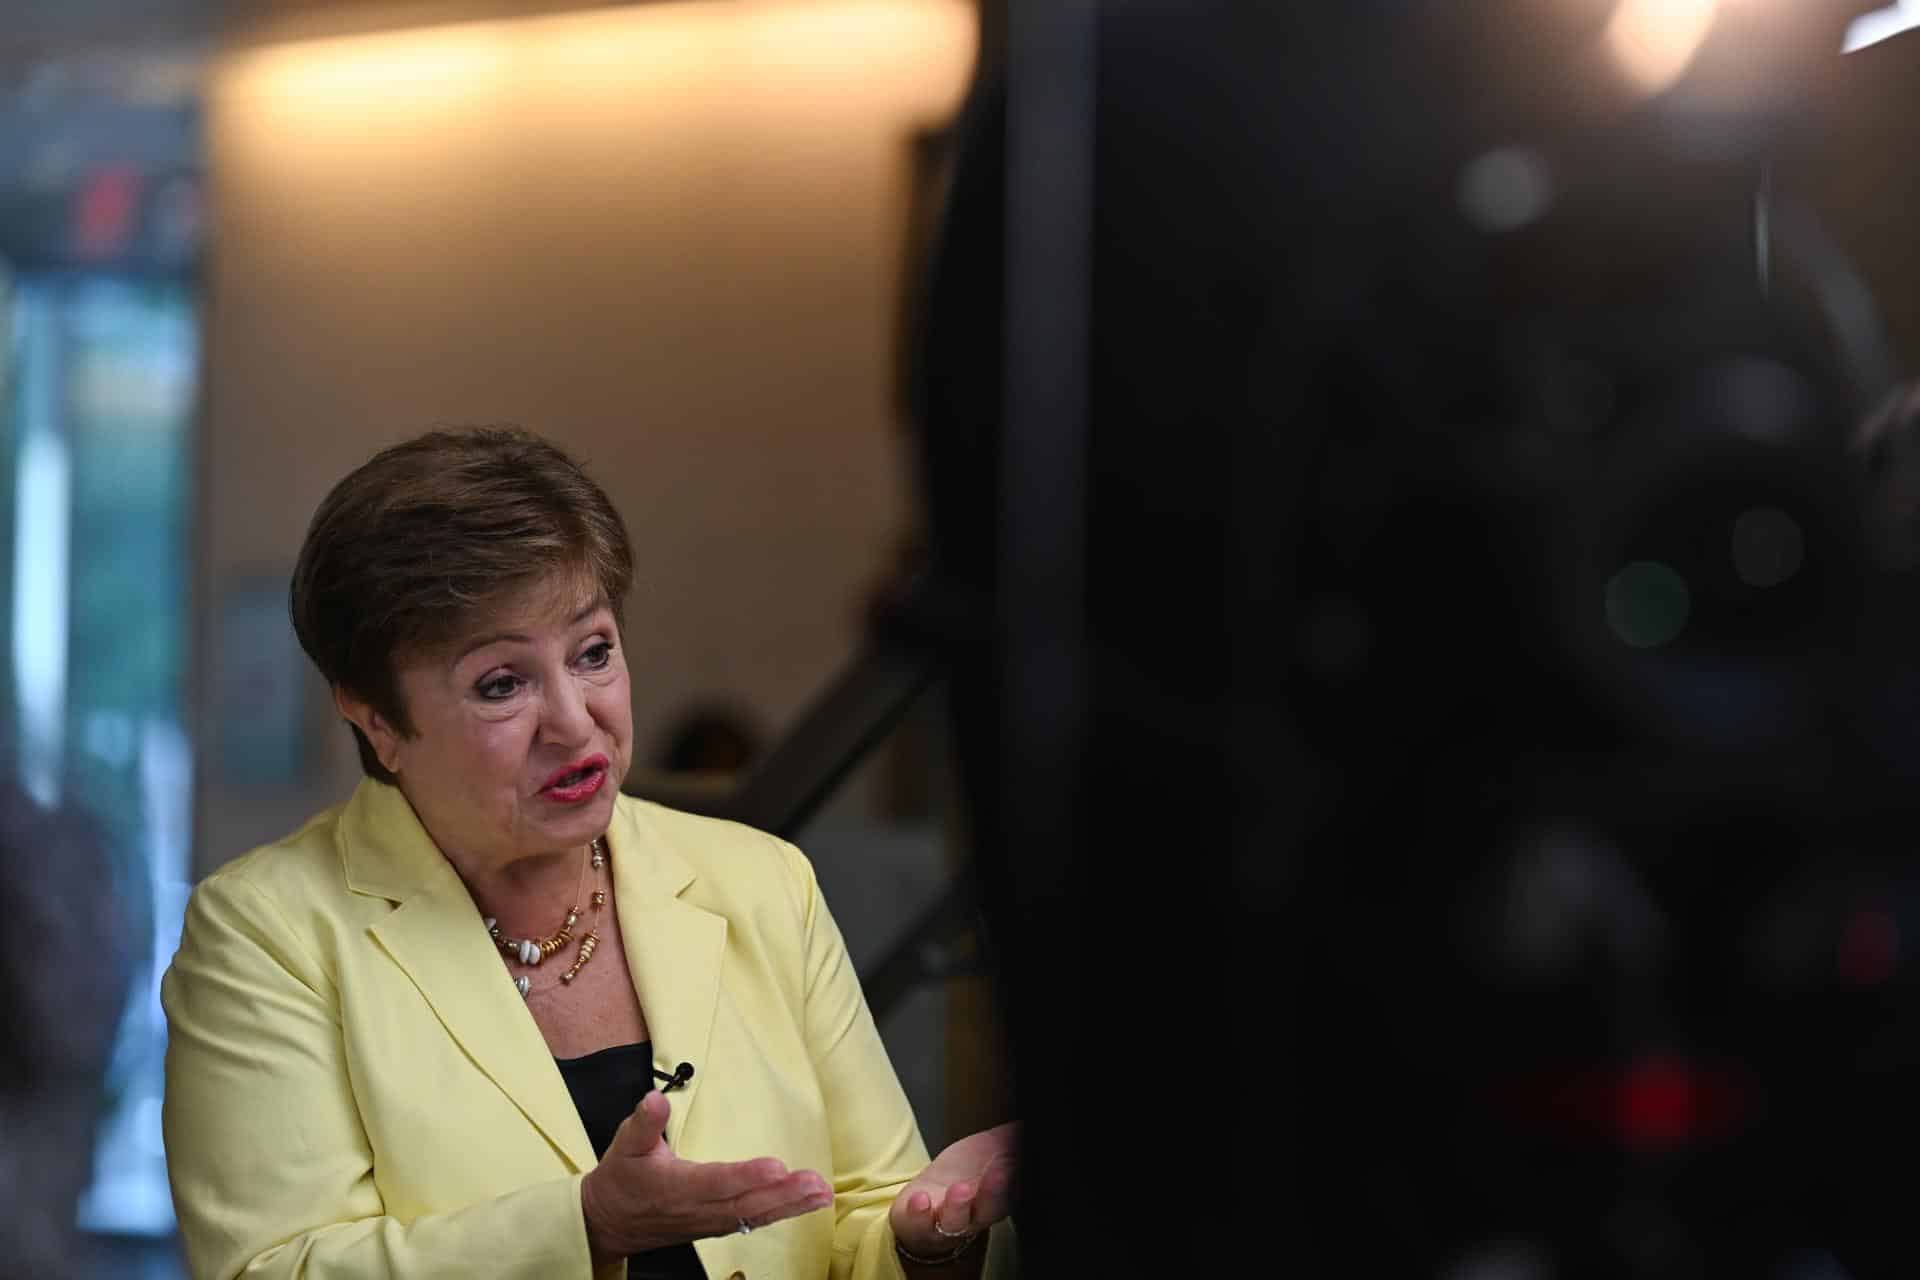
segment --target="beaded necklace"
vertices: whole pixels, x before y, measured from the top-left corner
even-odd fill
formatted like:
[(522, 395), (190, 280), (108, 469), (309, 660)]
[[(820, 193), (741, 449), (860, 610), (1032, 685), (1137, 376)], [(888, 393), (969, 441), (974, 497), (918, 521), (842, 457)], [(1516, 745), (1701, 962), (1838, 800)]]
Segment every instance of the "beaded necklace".
[[(485, 918), (484, 923), (493, 941), (509, 962), (532, 968), (562, 949), (574, 937), (573, 932), (583, 913), (582, 908), (576, 905), (569, 909), (562, 927), (543, 940), (509, 938), (502, 933), (495, 918)], [(592, 924), (581, 938), (571, 966), (559, 977), (560, 984), (570, 984), (592, 957), (599, 943), (597, 924), (606, 899), (605, 889), (595, 888), (589, 900)], [(598, 873), (607, 866), (610, 856), (604, 837), (596, 837), (590, 844), (575, 896), (577, 904), (585, 887), (588, 870)], [(531, 975), (522, 974), (513, 978), (516, 988), (524, 998), (530, 998), (533, 990)], [(542, 991), (552, 991), (554, 987), (544, 987)]]

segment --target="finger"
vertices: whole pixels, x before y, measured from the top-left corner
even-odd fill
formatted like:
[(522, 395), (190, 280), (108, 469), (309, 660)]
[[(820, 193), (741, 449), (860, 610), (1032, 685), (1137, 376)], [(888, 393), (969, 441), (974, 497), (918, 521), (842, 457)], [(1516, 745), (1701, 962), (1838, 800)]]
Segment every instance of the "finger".
[(1011, 1190), (1014, 1171), (1010, 1164), (992, 1167), (981, 1179), (978, 1194), (973, 1206), (973, 1221), (983, 1227), (999, 1221), (1011, 1212)]
[(633, 1156), (644, 1155), (652, 1151), (662, 1141), (672, 1106), (663, 1095), (654, 1090), (644, 1096), (631, 1114), (621, 1123), (609, 1148), (610, 1155), (617, 1149), (619, 1154)]
[(720, 1204), (730, 1202), (745, 1194), (777, 1183), (789, 1175), (784, 1163), (775, 1158), (767, 1157), (748, 1161), (728, 1163), (693, 1163), (681, 1166), (688, 1198), (697, 1202)]
[(890, 1221), (895, 1239), (913, 1252), (931, 1256), (950, 1252), (958, 1242), (936, 1229), (940, 1207), (927, 1190), (909, 1191), (897, 1200)]
[(935, 1227), (938, 1232), (948, 1236), (965, 1234), (976, 1229), (973, 1220), (973, 1207), (977, 1192), (974, 1184), (966, 1180), (950, 1185), (943, 1201), (936, 1211), (934, 1218)]
[(774, 1185), (750, 1192), (736, 1200), (731, 1207), (730, 1229), (736, 1228), (741, 1219), (756, 1228), (825, 1208), (833, 1204), (833, 1193), (820, 1176), (808, 1170), (790, 1175)]
[(910, 1241), (927, 1241), (937, 1238), (934, 1229), (934, 1206), (930, 1194), (923, 1190), (914, 1190), (900, 1197), (891, 1215), (891, 1224), (897, 1238)]

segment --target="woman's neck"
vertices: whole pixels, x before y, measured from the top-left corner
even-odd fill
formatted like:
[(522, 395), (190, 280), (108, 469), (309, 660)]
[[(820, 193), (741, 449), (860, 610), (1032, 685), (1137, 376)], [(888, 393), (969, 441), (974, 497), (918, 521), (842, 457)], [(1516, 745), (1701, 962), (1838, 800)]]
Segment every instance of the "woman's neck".
[(403, 780), (399, 788), (431, 841), (459, 876), (483, 916), (494, 918), (504, 932), (514, 936), (551, 934), (569, 909), (584, 905), (576, 900), (590, 857), (591, 845), (576, 845), (502, 859), (500, 850), (476, 850), (460, 840), (441, 837), (450, 824), (438, 824), (415, 796), (410, 793)]
[(589, 855), (587, 846), (518, 859), (479, 875), (470, 875), (455, 862), (454, 866), (485, 915), (496, 918), (505, 932), (521, 937), (528, 933), (551, 933), (556, 926), (555, 920), (569, 910), (584, 907), (579, 898)]
[(485, 917), (495, 918), (503, 932), (515, 937), (551, 934), (567, 911), (585, 905), (575, 899), (580, 895), (591, 846), (577, 846), (549, 853), (529, 855), (496, 865), (462, 855), (459, 851), (435, 841)]

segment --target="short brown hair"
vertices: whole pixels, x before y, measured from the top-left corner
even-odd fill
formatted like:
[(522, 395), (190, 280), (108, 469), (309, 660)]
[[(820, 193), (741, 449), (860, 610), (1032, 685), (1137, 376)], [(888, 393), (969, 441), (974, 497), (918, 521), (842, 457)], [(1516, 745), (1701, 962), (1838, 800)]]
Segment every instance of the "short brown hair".
[[(356, 695), (408, 737), (414, 732), (398, 688), (399, 662), (461, 637), (488, 607), (556, 575), (572, 575), (619, 614), (632, 579), (632, 553), (625, 526), (603, 491), (562, 450), (524, 430), (506, 427), (435, 430), (381, 452), (339, 482), (315, 511), (293, 573), (289, 600), (292, 623), (303, 647), (330, 684)], [(353, 729), (364, 772), (380, 781), (394, 781), (356, 725)]]

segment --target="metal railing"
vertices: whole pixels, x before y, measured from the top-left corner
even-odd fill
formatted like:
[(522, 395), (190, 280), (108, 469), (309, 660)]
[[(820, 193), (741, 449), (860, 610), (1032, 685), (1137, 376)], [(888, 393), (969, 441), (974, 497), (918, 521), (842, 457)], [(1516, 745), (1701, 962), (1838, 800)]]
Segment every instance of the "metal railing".
[[(668, 774), (638, 775), (627, 789), (681, 809), (740, 822), (790, 840), (796, 837), (870, 754), (885, 741), (916, 701), (941, 680), (941, 663), (933, 653), (896, 643), (875, 640), (848, 662), (780, 740), (737, 783), (717, 785), (712, 779)], [(955, 959), (962, 951), (954, 944), (975, 927), (978, 907), (971, 877), (965, 870), (951, 874), (933, 901), (914, 916), (888, 948), (859, 975), (874, 1019), (880, 1022), (920, 985), (970, 971)]]

